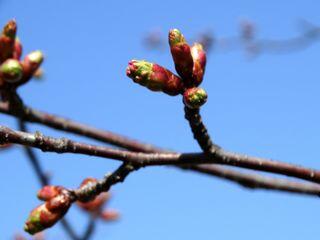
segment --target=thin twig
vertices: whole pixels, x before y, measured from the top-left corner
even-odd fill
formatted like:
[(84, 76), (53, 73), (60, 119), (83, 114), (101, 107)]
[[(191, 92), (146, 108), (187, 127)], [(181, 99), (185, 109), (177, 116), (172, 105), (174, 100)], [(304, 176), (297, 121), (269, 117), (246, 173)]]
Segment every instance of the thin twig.
[(194, 138), (198, 143), (204, 153), (212, 153), (220, 148), (218, 145), (214, 144), (208, 132), (206, 127), (202, 121), (202, 120), (199, 109), (191, 109), (185, 105), (184, 109), (185, 113), (185, 119), (188, 120), (191, 129), (193, 133)]

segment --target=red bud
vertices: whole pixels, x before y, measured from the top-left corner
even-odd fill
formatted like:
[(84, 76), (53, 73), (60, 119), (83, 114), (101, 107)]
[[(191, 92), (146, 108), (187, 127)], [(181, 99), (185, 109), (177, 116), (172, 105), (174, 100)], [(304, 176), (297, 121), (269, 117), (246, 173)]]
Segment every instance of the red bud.
[(186, 84), (187, 85), (189, 85), (192, 78), (193, 59), (192, 58), (190, 47), (187, 43), (184, 37), (180, 31), (176, 29), (172, 29), (169, 33), (169, 43), (171, 52), (175, 65), (176, 70)]
[(170, 71), (157, 64), (150, 63), (142, 60), (143, 61), (135, 60), (130, 61), (126, 71), (128, 77), (129, 77), (135, 82), (143, 86), (144, 86), (153, 91), (161, 91), (168, 94), (173, 96), (179, 94), (183, 91), (184, 87), (182, 80), (177, 76)]

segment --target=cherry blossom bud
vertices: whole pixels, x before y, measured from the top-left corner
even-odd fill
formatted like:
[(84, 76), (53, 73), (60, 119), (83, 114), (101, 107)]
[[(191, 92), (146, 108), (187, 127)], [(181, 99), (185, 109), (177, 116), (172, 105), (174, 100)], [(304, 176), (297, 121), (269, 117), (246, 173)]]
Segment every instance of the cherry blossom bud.
[(65, 192), (63, 192), (58, 195), (52, 198), (41, 205), (32, 210), (25, 224), (24, 230), (30, 234), (34, 234), (43, 231), (43, 230), (52, 226), (62, 218), (68, 210), (71, 205), (72, 201), (70, 195)]
[(106, 210), (102, 212), (101, 211), (100, 218), (103, 219), (105, 221), (115, 221), (119, 219), (120, 215), (118, 211), (111, 209), (107, 209), (109, 210)]
[(190, 48), (181, 32), (177, 29), (173, 29), (169, 31), (169, 43), (171, 52), (175, 65), (175, 67), (177, 72), (187, 84), (189, 84), (192, 77), (193, 60), (192, 57)]
[(191, 88), (186, 90), (183, 95), (183, 101), (186, 106), (192, 109), (196, 109), (202, 106), (207, 100), (207, 94), (204, 89), (194, 87), (196, 88)]
[(193, 68), (193, 84), (194, 86), (198, 86), (201, 84), (205, 70), (206, 62), (206, 54), (201, 44), (197, 43), (195, 43), (191, 48), (191, 52), (194, 63)]
[(14, 44), (13, 54), (13, 58), (19, 60), (22, 54), (22, 45), (19, 39), (17, 38), (16, 37)]
[(23, 73), (23, 69), (21, 65), (18, 60), (12, 59), (7, 59), (0, 67), (0, 75), (3, 80), (9, 83), (14, 83), (18, 81), (22, 78)]
[(51, 198), (55, 197), (59, 194), (61, 193), (64, 188), (59, 186), (53, 186), (49, 185), (44, 187), (38, 191), (37, 196), (40, 200), (46, 201), (51, 199)]
[(170, 71), (164, 68), (157, 64), (150, 63), (146, 61), (133, 60), (130, 61), (126, 71), (127, 76), (131, 78), (135, 82), (143, 86), (144, 86), (153, 91), (161, 91), (168, 94), (173, 96), (181, 93), (184, 87), (181, 79)]
[(2, 62), (7, 59), (12, 57), (13, 56), (13, 52), (15, 39), (17, 28), (17, 26), (15, 20), (10, 20), (4, 27), (0, 37), (0, 62)]
[(44, 60), (44, 56), (42, 52), (39, 50), (29, 53), (26, 57), (25, 57), (22, 63), (23, 71), (23, 77), (21, 81), (18, 83), (21, 85), (27, 82), (32, 78), (34, 74), (37, 70), (43, 61)]

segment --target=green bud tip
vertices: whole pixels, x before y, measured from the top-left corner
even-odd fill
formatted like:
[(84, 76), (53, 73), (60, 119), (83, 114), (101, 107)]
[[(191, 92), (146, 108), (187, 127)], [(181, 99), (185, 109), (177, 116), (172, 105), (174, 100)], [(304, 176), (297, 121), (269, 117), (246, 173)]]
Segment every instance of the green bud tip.
[(174, 46), (180, 43), (184, 43), (186, 42), (184, 37), (181, 32), (177, 29), (171, 29), (169, 32), (169, 42), (170, 46)]
[(5, 81), (10, 82), (15, 82), (20, 80), (22, 76), (23, 72), (23, 69), (21, 65), (18, 60), (12, 59), (8, 59), (1, 65), (0, 70), (2, 76)]
[(16, 33), (17, 29), (17, 25), (15, 19), (13, 19), (8, 22), (7, 23), (4, 27), (3, 30), (3, 34), (8, 37), (11, 38), (15, 38)]
[(35, 51), (34, 51), (27, 55), (29, 56), (27, 56), (30, 62), (31, 61), (33, 63), (39, 64), (42, 63), (42, 62), (44, 58), (44, 56), (42, 52), (43, 51), (37, 50)]
[(202, 106), (202, 105), (206, 103), (207, 99), (207, 94), (205, 90), (201, 88), (198, 88), (194, 87), (196, 88), (191, 88), (186, 90), (183, 95), (183, 100), (185, 105), (188, 107), (192, 109), (196, 109)]
[(30, 214), (24, 226), (24, 231), (25, 231), (32, 235), (37, 233), (45, 229), (45, 228), (41, 222), (41, 213), (42, 211), (46, 211), (44, 203), (33, 210)]
[(149, 62), (142, 60), (131, 60), (128, 64), (126, 71), (127, 76), (134, 80), (136, 82), (137, 82), (141, 83), (147, 81), (150, 76), (150, 75), (152, 72), (153, 64)]

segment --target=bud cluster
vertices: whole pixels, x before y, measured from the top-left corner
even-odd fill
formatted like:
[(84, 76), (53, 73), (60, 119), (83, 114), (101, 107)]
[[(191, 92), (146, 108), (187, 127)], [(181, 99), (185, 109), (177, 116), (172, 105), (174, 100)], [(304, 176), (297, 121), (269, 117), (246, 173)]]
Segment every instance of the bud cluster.
[(32, 210), (25, 224), (24, 228), (28, 233), (33, 234), (40, 232), (45, 229), (51, 227), (63, 217), (70, 207), (73, 201), (71, 193), (66, 189), (62, 187), (58, 186), (44, 186), (38, 193), (38, 198), (45, 202)]
[(0, 35), (0, 90), (8, 87), (15, 88), (29, 81), (39, 69), (44, 57), (42, 52), (38, 50), (32, 52), (28, 54), (21, 60), (22, 50), (22, 45), (20, 41), (16, 35), (17, 31), (17, 25), (15, 20), (10, 20), (4, 27)]
[(179, 76), (176, 75), (167, 69), (157, 64), (148, 62), (144, 60), (131, 60), (128, 65), (126, 72), (127, 76), (131, 78), (135, 82), (153, 91), (160, 91), (173, 96), (181, 94), (183, 95), (183, 100), (186, 106), (190, 108), (198, 108), (204, 104), (207, 99), (207, 95), (204, 89), (197, 87), (201, 84), (205, 72), (206, 60), (206, 54), (201, 44), (195, 42), (191, 47), (186, 41), (184, 37), (180, 31), (176, 29), (172, 29), (169, 33), (169, 44), (176, 71)]

